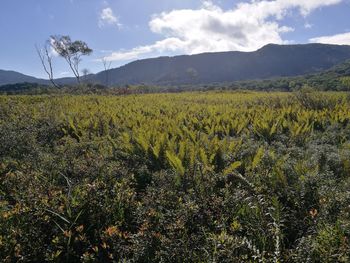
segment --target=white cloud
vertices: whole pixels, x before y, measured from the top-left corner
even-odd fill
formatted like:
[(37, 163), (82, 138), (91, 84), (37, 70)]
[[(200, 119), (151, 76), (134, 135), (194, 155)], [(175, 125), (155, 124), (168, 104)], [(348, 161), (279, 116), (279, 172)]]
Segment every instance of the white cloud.
[(304, 26), (305, 29), (310, 29), (314, 26), (313, 25), (309, 23), (305, 23)]
[(155, 43), (151, 45), (137, 47), (130, 50), (122, 50), (117, 52), (113, 52), (109, 55), (105, 57), (106, 60), (111, 61), (125, 61), (129, 60), (136, 59), (145, 54), (157, 52), (160, 53), (167, 51), (174, 51), (181, 50), (184, 45), (186, 45), (186, 43), (185, 43), (179, 39), (175, 38), (169, 38), (162, 40)]
[(309, 42), (319, 43), (330, 44), (349, 45), (350, 45), (350, 32), (346, 33), (345, 33), (328, 36), (323, 36), (310, 39)]
[(62, 76), (66, 76), (70, 74), (70, 72), (60, 72), (59, 75)]
[(99, 27), (102, 27), (108, 25), (114, 25), (121, 29), (122, 25), (119, 21), (118, 17), (116, 16), (115, 15), (113, 11), (110, 7), (106, 7), (100, 12), (99, 17), (99, 24), (98, 22)]
[(189, 9), (175, 10), (154, 15), (149, 23), (149, 26), (152, 32), (162, 35), (164, 39), (155, 43), (150, 45), (140, 46), (130, 50), (122, 50), (117, 52), (113, 52), (107, 59), (112, 60), (127, 60), (139, 58), (146, 54), (160, 54), (173, 51), (180, 53), (191, 54), (206, 52), (229, 51), (233, 50), (246, 51), (253, 51), (269, 43), (283, 44), (291, 42), (283, 39), (283, 34), (295, 30), (292, 28), (282, 24), (281, 20), (291, 12), (297, 10), (301, 15), (306, 16), (315, 9), (340, 3), (343, 0), (275, 0), (271, 1), (265, 0), (253, 0), (250, 2), (242, 2), (238, 4), (233, 8), (225, 11), (211, 1), (206, 0), (202, 2), (202, 6), (197, 10)]

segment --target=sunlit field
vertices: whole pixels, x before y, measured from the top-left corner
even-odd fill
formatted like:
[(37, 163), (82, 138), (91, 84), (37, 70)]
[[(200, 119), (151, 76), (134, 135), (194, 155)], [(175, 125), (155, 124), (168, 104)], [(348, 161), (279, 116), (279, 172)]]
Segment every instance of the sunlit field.
[(5, 262), (206, 262), (307, 262), (350, 262), (350, 96), (346, 93), (328, 93), (306, 92), (286, 93), (232, 92), (187, 93), (116, 96), (76, 96), (70, 95), (44, 96), (0, 96), (0, 258)]

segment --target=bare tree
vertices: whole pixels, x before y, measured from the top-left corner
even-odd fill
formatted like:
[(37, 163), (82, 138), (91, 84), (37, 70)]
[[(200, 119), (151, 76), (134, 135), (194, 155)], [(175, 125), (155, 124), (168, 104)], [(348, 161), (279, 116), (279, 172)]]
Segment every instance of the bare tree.
[(79, 65), (82, 60), (82, 56), (89, 55), (94, 51), (88, 47), (88, 46), (85, 42), (78, 40), (73, 42), (69, 36), (61, 36), (57, 35), (55, 36), (51, 36), (51, 46), (59, 55), (65, 59), (76, 78), (78, 83), (80, 84), (80, 76)]
[(43, 47), (39, 48), (36, 44), (35, 46), (37, 53), (39, 57), (44, 70), (48, 76), (48, 77), (50, 81), (53, 85), (54, 87), (59, 88), (59, 85), (56, 84), (54, 80), (53, 68), (52, 63), (52, 57), (53, 57), (50, 51), (50, 42), (48, 41), (47, 40)]
[(87, 78), (90, 73), (89, 69), (85, 68), (81, 71), (83, 77), (83, 81), (86, 82), (87, 82)]
[(101, 60), (103, 64), (105, 74), (106, 82), (105, 80), (105, 84), (108, 88), (109, 84), (109, 70), (111, 69), (112, 61), (108, 61), (105, 57), (101, 59)]

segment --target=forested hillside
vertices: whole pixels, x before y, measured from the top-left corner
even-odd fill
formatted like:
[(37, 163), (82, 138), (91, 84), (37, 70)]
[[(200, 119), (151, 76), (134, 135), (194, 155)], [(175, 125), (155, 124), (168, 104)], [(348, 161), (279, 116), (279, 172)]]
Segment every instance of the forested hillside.
[[(163, 57), (140, 60), (132, 62), (121, 67), (100, 72), (96, 74), (89, 74), (81, 80), (86, 83), (98, 84), (108, 86), (143, 85), (160, 86), (195, 85), (207, 85), (229, 83), (240, 81), (246, 81), (295, 76), (317, 73), (327, 70), (350, 59), (350, 46), (316, 44), (294, 45), (279, 45), (271, 44), (253, 52), (228, 52), (206, 53), (188, 56)], [(0, 71), (0, 85), (20, 83), (24, 82), (42, 84), (49, 84), (50, 81), (33, 78), (16, 72)], [(54, 81), (61, 85), (71, 85), (76, 84), (76, 78), (61, 78)]]
[[(204, 84), (230, 82), (244, 80), (264, 79), (274, 77), (295, 76), (318, 72), (329, 68), (350, 59), (350, 46), (329, 45), (319, 44), (293, 45), (274, 45), (270, 44), (254, 52), (232, 52), (210, 53), (187, 56), (163, 57), (136, 61), (116, 69), (112, 69), (108, 71), (110, 85), (140, 84), (167, 85), (192, 84)], [(101, 72), (93, 77), (92, 81), (99, 82), (104, 84), (106, 72)]]
[(2, 70), (0, 68), (0, 86), (4, 85), (20, 83), (27, 82), (29, 83), (48, 84), (48, 81), (36, 78), (19, 73), (14, 71), (10, 71)]

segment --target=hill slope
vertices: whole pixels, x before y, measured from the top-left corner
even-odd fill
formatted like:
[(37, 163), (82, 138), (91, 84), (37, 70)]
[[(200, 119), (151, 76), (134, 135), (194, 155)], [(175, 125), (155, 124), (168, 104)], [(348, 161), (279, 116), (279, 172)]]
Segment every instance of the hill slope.
[(40, 79), (22, 74), (14, 71), (2, 70), (0, 70), (0, 86), (3, 85), (14, 84), (18, 83), (22, 83), (26, 82), (29, 83), (48, 84), (48, 81), (46, 80)]
[[(132, 62), (124, 66), (95, 74), (88, 75), (87, 81), (106, 85), (106, 74), (108, 74), (109, 81), (108, 85), (142, 84), (161, 85), (204, 84), (230, 82), (250, 80), (266, 79), (280, 77), (290, 77), (321, 72), (350, 59), (350, 46), (316, 44), (294, 45), (281, 45), (269, 44), (258, 50), (253, 52), (240, 52), (236, 51), (228, 52), (208, 53), (170, 57), (163, 57), (140, 60)], [(48, 80), (43, 80), (28, 76), (12, 71), (6, 71), (0, 70), (0, 85), (28, 82), (27, 83), (49, 84)], [(74, 78), (62, 78), (55, 81), (63, 85), (76, 83)]]
[[(136, 84), (144, 83), (151, 84), (168, 85), (209, 83), (218, 82), (230, 82), (242, 80), (263, 79), (267, 78), (302, 75), (317, 72), (328, 69), (337, 64), (341, 63), (350, 58), (350, 46), (331, 45), (319, 44), (293, 45), (280, 45), (270, 44), (254, 52), (230, 52), (208, 53), (186, 56), (164, 57), (136, 61), (116, 69), (112, 69), (108, 72), (111, 85)], [(96, 82), (105, 83), (105, 72), (100, 72), (91, 78)]]

